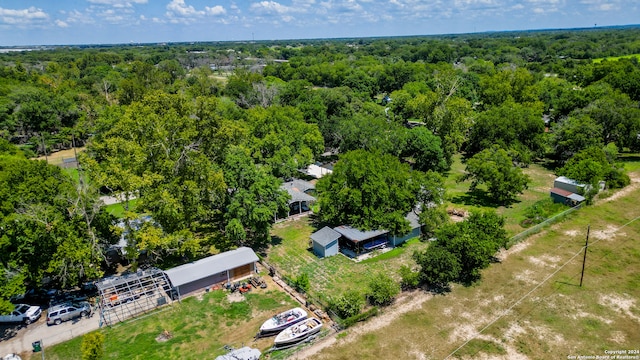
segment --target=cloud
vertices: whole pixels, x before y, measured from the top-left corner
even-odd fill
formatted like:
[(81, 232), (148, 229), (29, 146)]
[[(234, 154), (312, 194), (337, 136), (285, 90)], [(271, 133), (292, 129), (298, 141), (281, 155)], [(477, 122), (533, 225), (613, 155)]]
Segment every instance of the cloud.
[[(165, 15), (169, 19), (168, 21), (175, 24), (179, 23), (186, 24), (191, 24), (200, 20), (207, 15), (212, 16), (220, 16), (226, 14), (226, 9), (220, 5), (212, 6), (214, 7), (205, 6), (204, 10), (199, 10), (190, 5), (186, 4), (184, 0), (171, 0), (166, 7), (167, 11)], [(228, 19), (221, 19), (216, 20), (223, 23), (228, 23)]]
[(35, 23), (44, 21), (48, 19), (49, 15), (41, 9), (32, 6), (26, 9), (10, 9), (0, 8), (0, 23), (10, 24), (15, 25), (27, 25)]
[(190, 5), (186, 5), (185, 0), (172, 0), (167, 6), (167, 10), (172, 15), (176, 15), (184, 17), (195, 16), (199, 16), (204, 15), (204, 11), (197, 11), (194, 7)]
[(98, 5), (106, 5), (116, 7), (132, 7), (134, 3), (135, 4), (144, 4), (148, 3), (148, 0), (86, 0), (90, 3)]
[(616, 0), (582, 0), (581, 3), (587, 5), (588, 10), (595, 11), (605, 11), (620, 10), (620, 1)]
[(216, 16), (217, 15), (221, 15), (226, 14), (226, 11), (223, 6), (217, 5), (213, 7), (209, 7), (207, 6), (205, 7), (205, 11), (207, 14)]
[(58, 27), (65, 28), (69, 27), (69, 24), (66, 22), (58, 19), (58, 20), (55, 21), (55, 23)]
[(296, 11), (295, 8), (284, 5), (274, 1), (261, 1), (261, 2), (250, 4), (250, 10), (258, 13), (267, 14), (286, 14), (291, 13)]

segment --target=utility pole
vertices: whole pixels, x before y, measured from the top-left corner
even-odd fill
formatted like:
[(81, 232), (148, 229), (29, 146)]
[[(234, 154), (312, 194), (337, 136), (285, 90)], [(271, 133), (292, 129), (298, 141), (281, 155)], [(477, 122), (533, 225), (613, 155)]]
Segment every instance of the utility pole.
[(588, 225), (588, 227), (585, 245), (584, 252), (582, 268), (580, 283), (580, 287), (582, 287), (583, 281), (584, 272), (585, 268), (586, 259), (588, 244), (590, 228), (590, 225)]

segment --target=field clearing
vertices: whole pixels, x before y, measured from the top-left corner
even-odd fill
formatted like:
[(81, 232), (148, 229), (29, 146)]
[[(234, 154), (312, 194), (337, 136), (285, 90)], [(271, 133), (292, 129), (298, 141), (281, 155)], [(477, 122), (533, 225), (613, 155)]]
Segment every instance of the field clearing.
[(296, 277), (303, 273), (308, 274), (311, 285), (310, 295), (324, 299), (331, 296), (337, 296), (350, 289), (364, 291), (370, 278), (380, 273), (385, 273), (399, 280), (398, 270), (402, 264), (411, 263), (410, 258), (414, 251), (426, 248), (427, 244), (414, 239), (409, 240), (405, 245), (383, 254), (378, 258), (373, 258), (357, 263), (340, 254), (326, 258), (320, 259), (309, 250), (310, 244), (310, 235), (316, 231), (309, 216), (293, 221), (288, 221), (275, 225), (272, 234), (275, 238), (276, 245), (270, 248), (266, 261), (277, 267), (284, 276)]
[(592, 60), (593, 63), (599, 63), (603, 61), (603, 60), (612, 61), (616, 61), (620, 59), (628, 59), (635, 58), (639, 60), (640, 60), (640, 54), (630, 54), (632, 55), (627, 55), (614, 57), (598, 58)]
[(47, 155), (47, 157), (43, 156), (36, 158), (38, 160), (43, 160), (48, 159), (48, 163), (54, 165), (58, 165), (62, 164), (64, 159), (68, 159), (75, 158), (75, 153), (79, 153), (84, 151), (86, 147), (79, 147), (81, 148), (76, 148), (74, 153), (74, 149), (70, 149), (58, 151)]
[[(519, 359), (566, 358), (570, 355), (605, 356), (605, 350), (637, 349), (640, 332), (640, 275), (637, 270), (640, 259), (640, 209), (637, 205), (640, 189), (634, 185), (630, 190), (612, 200), (603, 201), (569, 215), (566, 219), (500, 254), (502, 261), (483, 271), (481, 282), (470, 287), (455, 286), (450, 294), (431, 296), (424, 293), (416, 295), (424, 300), (419, 309), (400, 314), (385, 326), (368, 332), (366, 323), (354, 327), (328, 347), (322, 348), (322, 342), (315, 345), (322, 352), (314, 352), (313, 347), (300, 352), (297, 358), (334, 359), (358, 358), (363, 359), (398, 358), (417, 359), (442, 359), (447, 357), (467, 359)], [(588, 225), (590, 225), (590, 241), (583, 286), (579, 287), (584, 243)], [(632, 178), (637, 179), (640, 173), (633, 173)]]
[[(495, 209), (497, 213), (505, 217), (505, 228), (509, 236), (515, 235), (525, 230), (519, 223), (526, 218), (524, 215), (526, 208), (538, 201), (549, 197), (549, 191), (553, 186), (553, 181), (556, 177), (551, 171), (538, 164), (532, 164), (527, 168), (522, 171), (531, 178), (528, 188), (521, 194), (517, 196), (517, 201), (507, 206), (498, 206), (485, 199), (467, 193), (471, 184), (471, 180), (460, 182), (455, 181), (461, 176), (465, 174), (465, 168), (460, 155), (455, 155), (451, 169), (445, 181), (445, 187), (447, 190), (448, 207), (452, 208), (469, 210), (474, 209)], [(484, 190), (485, 186), (479, 186), (479, 189)]]
[[(235, 348), (250, 346), (264, 352), (273, 346), (273, 338), (265, 338), (253, 342), (253, 338), (262, 323), (275, 314), (297, 305), (286, 293), (275, 289), (276, 285), (269, 281), (269, 290), (255, 290), (245, 295), (245, 301), (230, 302), (227, 297), (227, 292), (215, 291), (188, 298), (181, 303), (174, 304), (148, 316), (125, 322), (100, 330), (105, 336), (105, 359), (142, 359), (147, 360), (158, 359), (212, 359), (227, 352), (223, 347), (229, 345)], [(46, 348), (46, 358), (52, 360), (81, 360), (81, 347), (82, 337)], [(156, 339), (165, 329), (173, 336), (167, 341), (160, 341)], [(36, 353), (30, 357), (34, 360), (39, 359), (41, 355)]]

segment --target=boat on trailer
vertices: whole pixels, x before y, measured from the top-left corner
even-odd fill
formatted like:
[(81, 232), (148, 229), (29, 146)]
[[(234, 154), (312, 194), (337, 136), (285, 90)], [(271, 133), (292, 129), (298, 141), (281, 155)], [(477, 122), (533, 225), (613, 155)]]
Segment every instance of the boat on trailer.
[(288, 327), (278, 334), (274, 341), (275, 347), (281, 347), (296, 344), (320, 332), (323, 323), (317, 318), (310, 318), (297, 324)]
[(283, 330), (290, 326), (298, 323), (307, 319), (307, 312), (303, 309), (298, 307), (286, 311), (276, 315), (264, 322), (260, 328), (260, 334), (272, 334)]

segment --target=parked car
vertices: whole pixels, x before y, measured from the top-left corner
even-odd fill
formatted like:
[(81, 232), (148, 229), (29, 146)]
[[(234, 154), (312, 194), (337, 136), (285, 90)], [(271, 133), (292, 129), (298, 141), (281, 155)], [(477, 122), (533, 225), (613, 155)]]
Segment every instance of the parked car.
[(0, 322), (7, 323), (23, 323), (28, 325), (37, 320), (38, 320), (41, 315), (42, 311), (39, 306), (33, 306), (25, 304), (17, 304), (14, 309), (10, 314), (4, 315), (0, 315)]
[(84, 301), (85, 302), (59, 304), (49, 308), (47, 318), (47, 325), (58, 325), (64, 321), (74, 319), (80, 317), (85, 317), (90, 315), (92, 310), (91, 306), (88, 302)]
[(53, 289), (29, 289), (26, 293), (12, 296), (10, 299), (11, 303), (18, 304), (27, 303), (47, 307), (50, 301), (60, 293), (59, 290)]

